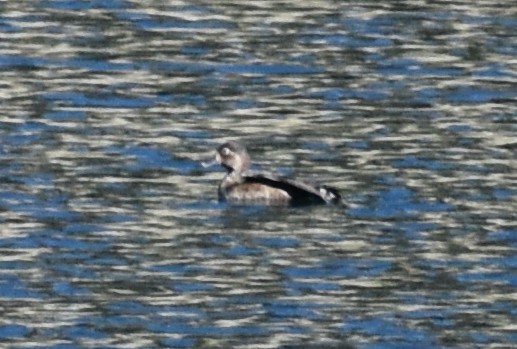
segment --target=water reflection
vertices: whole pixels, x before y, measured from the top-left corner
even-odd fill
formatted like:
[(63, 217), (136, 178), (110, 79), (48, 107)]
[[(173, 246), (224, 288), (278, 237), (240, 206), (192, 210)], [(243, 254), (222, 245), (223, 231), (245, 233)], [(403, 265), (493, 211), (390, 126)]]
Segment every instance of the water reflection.
[[(282, 3), (261, 1), (245, 4), (230, 2), (150, 4), (132, 1), (56, 1), (6, 3), (1, 14), (0, 66), (2, 109), (0, 116), (0, 288), (3, 319), (0, 338), (9, 347), (146, 347), (275, 347), (428, 348), (512, 347), (516, 345), (516, 189), (515, 131), (516, 99), (514, 1), (503, 7), (483, 1), (401, 2)], [(346, 207), (297, 208), (233, 207), (216, 203), (216, 186), (222, 175), (217, 169), (204, 169), (198, 164), (215, 145), (229, 139), (243, 140), (261, 168), (331, 184), (345, 193)]]

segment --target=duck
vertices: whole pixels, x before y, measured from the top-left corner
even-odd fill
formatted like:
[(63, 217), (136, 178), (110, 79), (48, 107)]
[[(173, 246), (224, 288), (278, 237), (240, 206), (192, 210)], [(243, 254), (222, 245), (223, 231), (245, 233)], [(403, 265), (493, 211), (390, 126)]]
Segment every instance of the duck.
[(245, 146), (237, 141), (229, 141), (217, 147), (213, 161), (201, 163), (204, 168), (218, 164), (226, 170), (226, 174), (218, 186), (218, 202), (226, 202), (231, 204), (244, 205), (290, 206), (300, 206), (320, 204), (337, 204), (341, 202), (341, 195), (337, 189), (326, 185), (313, 185), (300, 181), (272, 174), (250, 172), (251, 159)]

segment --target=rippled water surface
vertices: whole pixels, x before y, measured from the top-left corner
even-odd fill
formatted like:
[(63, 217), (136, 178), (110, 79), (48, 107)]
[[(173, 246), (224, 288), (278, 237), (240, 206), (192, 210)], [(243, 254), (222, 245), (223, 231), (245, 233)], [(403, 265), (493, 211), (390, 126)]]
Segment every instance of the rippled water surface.
[[(122, 0), (108, 1), (3, 1), (0, 7), (0, 245), (0, 341), (5, 348), (359, 348), (517, 348), (517, 1), (475, 1), (142, 1)], [(216, 202), (216, 187), (223, 174), (218, 168), (205, 169), (199, 165), (219, 143), (229, 139), (245, 141), (259, 169), (315, 180), (340, 188), (345, 202), (344, 206), (299, 208), (231, 207)]]

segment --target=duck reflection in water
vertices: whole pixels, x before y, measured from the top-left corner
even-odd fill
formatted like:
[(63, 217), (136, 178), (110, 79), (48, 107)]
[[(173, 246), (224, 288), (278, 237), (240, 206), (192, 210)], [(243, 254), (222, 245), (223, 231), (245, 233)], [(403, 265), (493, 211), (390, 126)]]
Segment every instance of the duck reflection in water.
[(315, 186), (299, 181), (268, 174), (256, 174), (250, 172), (251, 161), (246, 148), (240, 143), (231, 141), (219, 146), (216, 150), (215, 159), (208, 163), (203, 163), (204, 168), (217, 164), (224, 167), (227, 173), (219, 185), (218, 190), (219, 201), (243, 205), (297, 206), (316, 204), (338, 204), (341, 200), (341, 196), (336, 189), (325, 185)]

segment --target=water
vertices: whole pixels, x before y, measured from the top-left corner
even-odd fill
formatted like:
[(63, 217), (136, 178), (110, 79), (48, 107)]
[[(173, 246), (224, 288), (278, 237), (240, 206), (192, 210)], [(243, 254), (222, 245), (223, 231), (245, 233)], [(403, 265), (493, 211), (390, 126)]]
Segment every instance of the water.
[[(517, 197), (517, 102), (517, 2), (467, 1), (216, 2), (56, 1), (3, 2), (0, 14), (0, 96), (2, 103), (0, 114), (0, 340), (4, 348), (166, 348), (512, 348), (517, 346)], [(232, 207), (216, 203), (216, 186), (223, 172), (199, 166), (216, 145), (230, 138), (246, 142), (259, 168), (319, 181), (340, 188), (347, 206), (281, 209)]]

